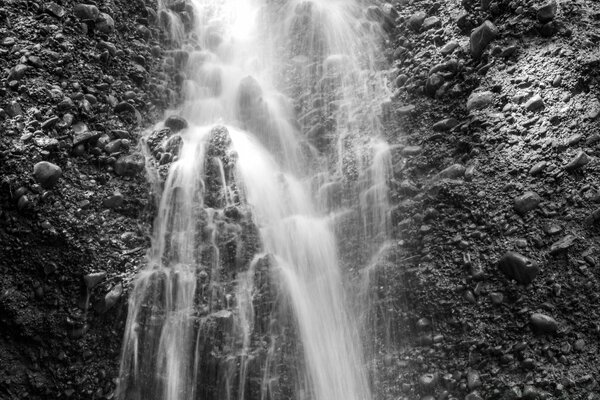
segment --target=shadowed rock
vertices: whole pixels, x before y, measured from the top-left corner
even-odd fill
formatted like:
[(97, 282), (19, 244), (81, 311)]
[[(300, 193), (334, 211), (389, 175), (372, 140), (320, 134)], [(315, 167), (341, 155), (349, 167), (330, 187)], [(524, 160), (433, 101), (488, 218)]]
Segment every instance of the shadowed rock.
[(532, 282), (539, 272), (539, 265), (534, 261), (516, 252), (509, 251), (499, 260), (498, 267), (501, 272), (508, 277), (517, 281), (518, 283), (526, 285)]

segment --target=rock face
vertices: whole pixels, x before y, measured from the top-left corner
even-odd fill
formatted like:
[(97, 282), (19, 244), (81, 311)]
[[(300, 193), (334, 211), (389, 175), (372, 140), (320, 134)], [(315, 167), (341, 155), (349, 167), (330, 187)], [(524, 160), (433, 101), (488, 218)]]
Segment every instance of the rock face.
[(62, 169), (58, 166), (52, 163), (45, 161), (35, 164), (33, 171), (33, 175), (35, 179), (42, 187), (46, 189), (50, 189), (54, 187), (58, 182), (62, 174)]
[(498, 30), (496, 26), (491, 22), (486, 20), (486, 21), (472, 32), (470, 38), (470, 46), (471, 56), (474, 58), (479, 58), (483, 53), (487, 47), (498, 35)]
[(539, 265), (534, 261), (516, 252), (509, 251), (499, 260), (498, 267), (501, 272), (509, 278), (516, 280), (518, 283), (526, 285), (532, 282), (540, 271)]

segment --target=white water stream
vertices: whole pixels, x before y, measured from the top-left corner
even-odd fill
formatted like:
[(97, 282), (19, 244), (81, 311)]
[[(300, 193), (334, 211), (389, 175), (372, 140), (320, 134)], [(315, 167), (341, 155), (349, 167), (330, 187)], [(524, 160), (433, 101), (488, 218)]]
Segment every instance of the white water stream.
[[(160, 3), (161, 17), (171, 40), (189, 55), (182, 88), (186, 101), (173, 113), (186, 119), (190, 126), (181, 133), (183, 145), (164, 182), (147, 266), (138, 276), (130, 300), (117, 396), (124, 400), (259, 399), (280, 399), (271, 384), (280, 378), (269, 370), (282, 348), (273, 338), (263, 359), (255, 355), (257, 311), (253, 302), (258, 292), (256, 273), (262, 256), (269, 255), (270, 280), (276, 289), (279, 305), (270, 312), (273, 326), (286, 318), (278, 313), (290, 313), (300, 360), (287, 368), (294, 369), (293, 382), (285, 382), (297, 400), (371, 400), (371, 395), (357, 320), (344, 287), (345, 280), (340, 261), (334, 227), (329, 213), (354, 212), (365, 251), (371, 252), (385, 241), (389, 227), (387, 189), (390, 162), (389, 149), (382, 136), (379, 119), (381, 104), (387, 97), (384, 81), (375, 64), (381, 34), (378, 24), (365, 18), (366, 2), (350, 0), (188, 0), (193, 28), (186, 33), (180, 13), (166, 8), (172, 4)], [(224, 271), (223, 236), (240, 237), (242, 228), (228, 217), (228, 210), (236, 207), (258, 227), (259, 251), (249, 263), (237, 252), (232, 256), (239, 271)], [(248, 390), (252, 368), (263, 369), (254, 375), (263, 377), (259, 392)], [(208, 393), (201, 382), (210, 382), (224, 388)], [(225, 360), (213, 368), (207, 358)], [(234, 290), (229, 288), (228, 276), (234, 277)]]

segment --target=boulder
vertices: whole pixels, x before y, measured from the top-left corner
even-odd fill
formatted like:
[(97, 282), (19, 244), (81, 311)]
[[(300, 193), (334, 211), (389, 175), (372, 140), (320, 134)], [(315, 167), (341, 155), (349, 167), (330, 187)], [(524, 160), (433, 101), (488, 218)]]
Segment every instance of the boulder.
[(50, 189), (55, 186), (62, 175), (62, 169), (58, 166), (52, 163), (45, 161), (41, 161), (34, 165), (33, 174), (34, 178), (42, 187), (46, 189)]
[(506, 276), (517, 281), (518, 283), (526, 285), (532, 282), (540, 271), (538, 263), (532, 260), (527, 257), (515, 252), (510, 251), (505, 253), (498, 263), (498, 269)]
[(470, 38), (470, 48), (471, 54), (473, 58), (479, 58), (483, 53), (487, 47), (498, 35), (498, 30), (496, 26), (490, 21), (487, 20), (481, 25), (472, 31)]

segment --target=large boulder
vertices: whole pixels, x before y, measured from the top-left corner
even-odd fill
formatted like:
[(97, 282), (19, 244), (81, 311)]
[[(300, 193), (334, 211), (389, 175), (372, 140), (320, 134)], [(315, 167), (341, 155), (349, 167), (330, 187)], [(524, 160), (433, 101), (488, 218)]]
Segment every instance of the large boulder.
[(498, 30), (496, 26), (490, 21), (487, 20), (481, 25), (472, 31), (470, 38), (470, 48), (471, 54), (473, 58), (479, 58), (483, 53), (487, 47), (498, 35)]
[(33, 174), (34, 178), (42, 187), (46, 189), (50, 189), (55, 186), (62, 175), (62, 169), (58, 166), (52, 163), (45, 161), (41, 161), (34, 165)]

